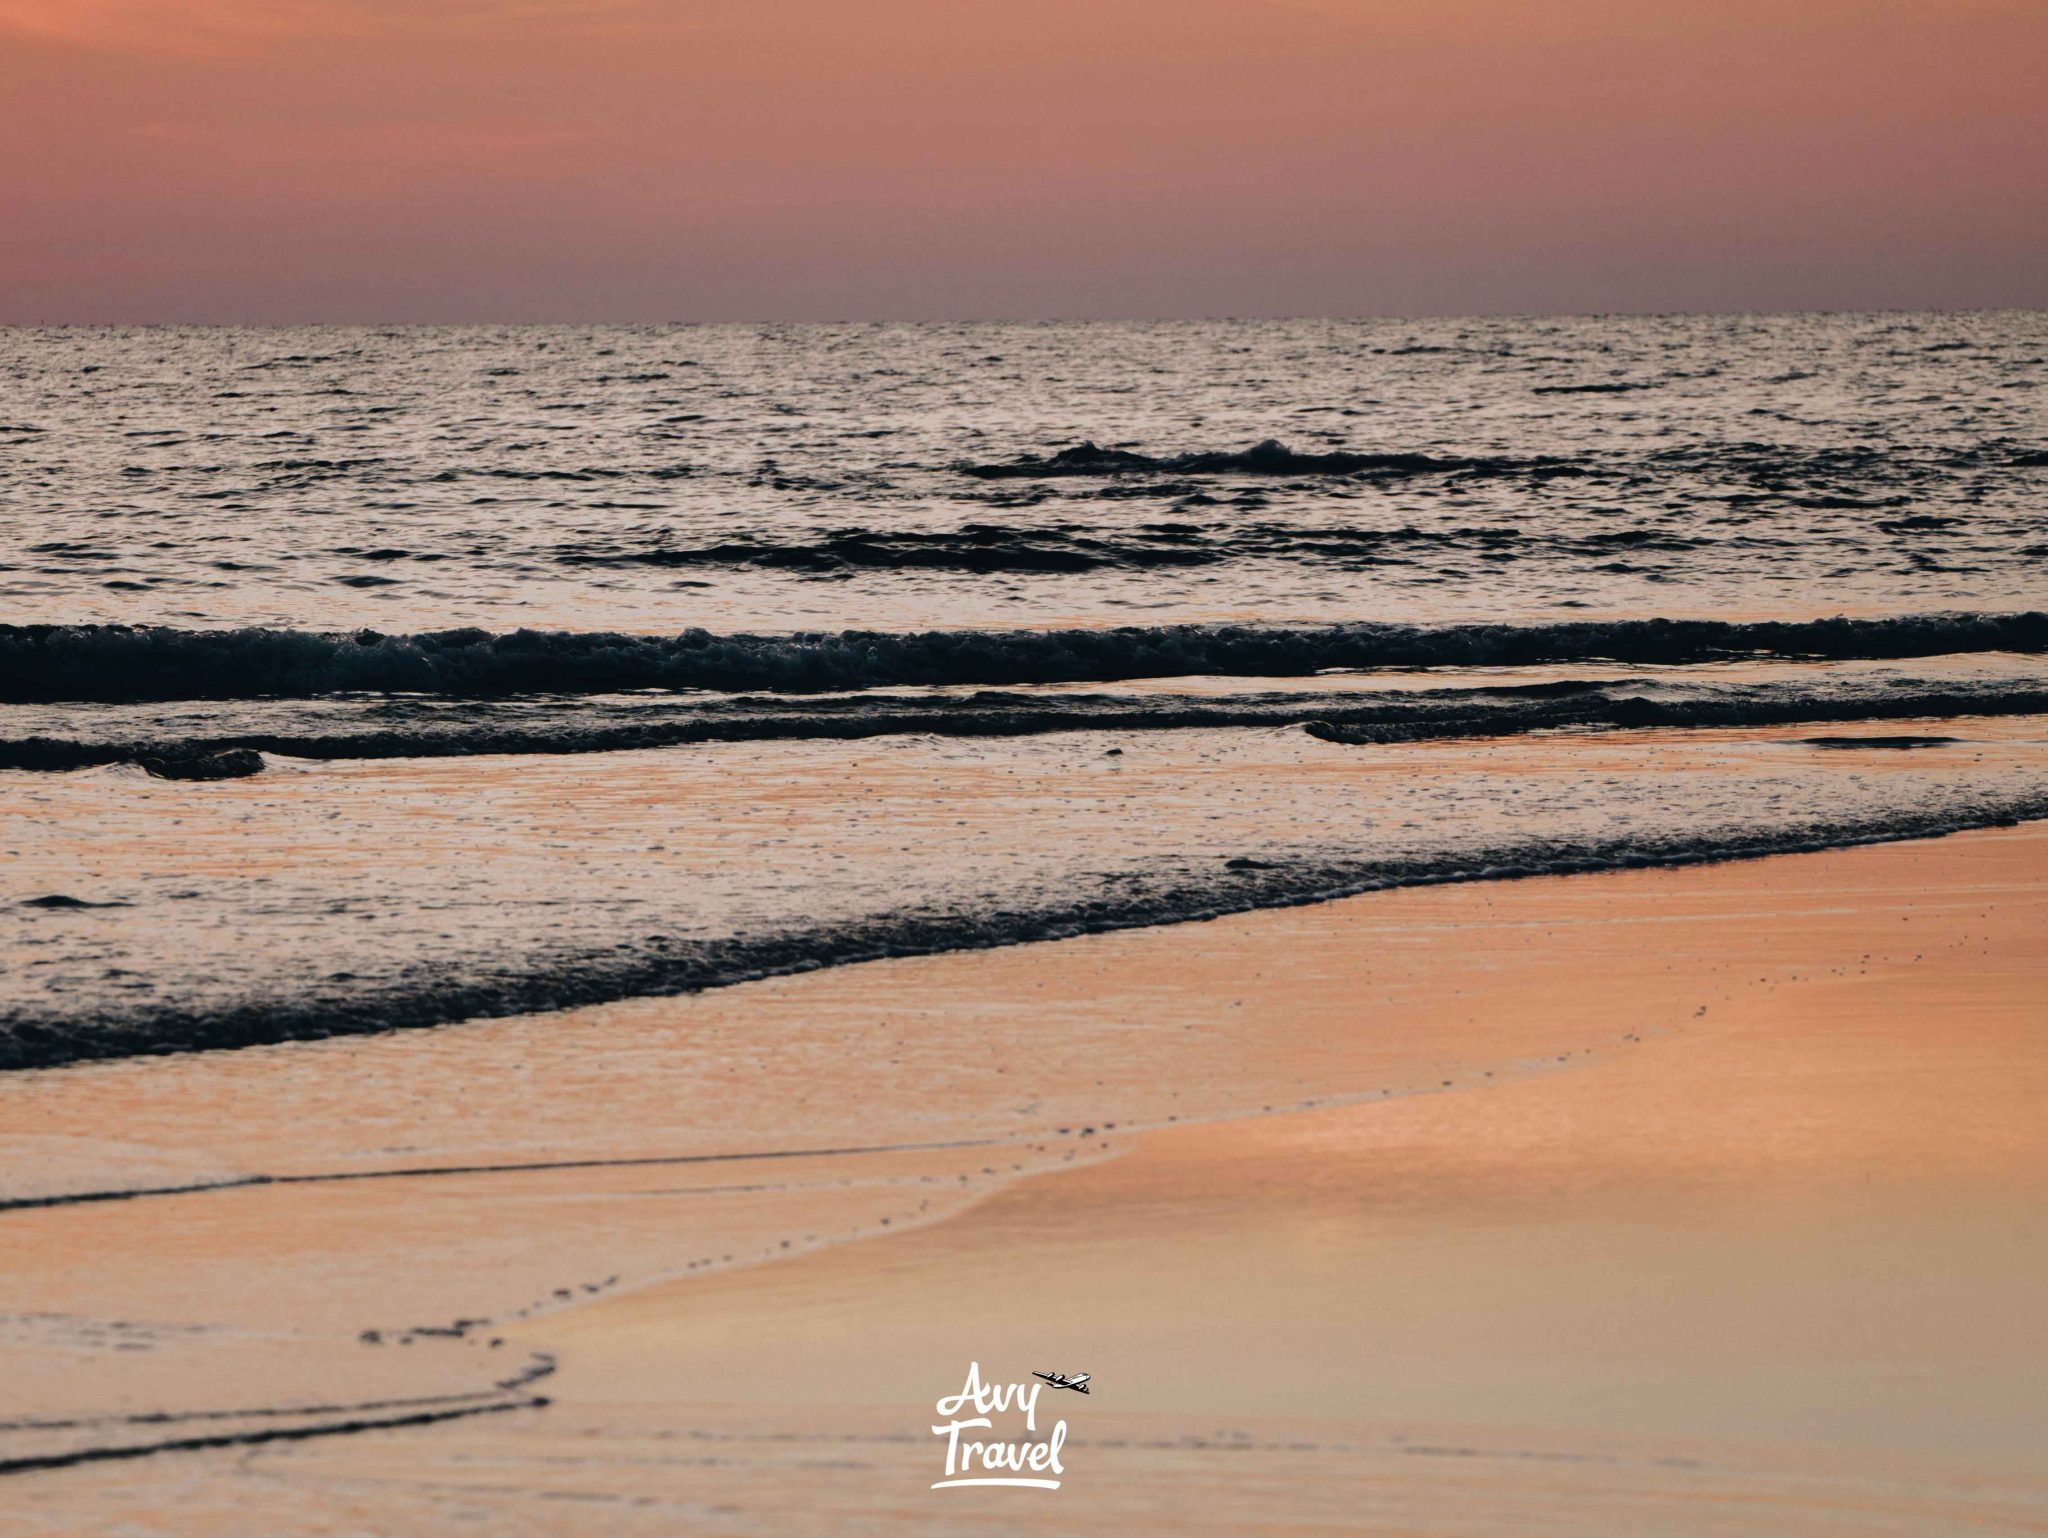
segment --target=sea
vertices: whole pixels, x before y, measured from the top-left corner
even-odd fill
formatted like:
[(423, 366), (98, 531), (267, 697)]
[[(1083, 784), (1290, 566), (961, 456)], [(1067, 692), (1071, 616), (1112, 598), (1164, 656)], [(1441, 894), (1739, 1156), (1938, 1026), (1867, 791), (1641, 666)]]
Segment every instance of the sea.
[(517, 1014), (914, 952), (1039, 940), (1410, 884), (1731, 858), (1945, 832), (2048, 814), (2048, 312), (1089, 324), (0, 330), (0, 1068), (271, 1042)]

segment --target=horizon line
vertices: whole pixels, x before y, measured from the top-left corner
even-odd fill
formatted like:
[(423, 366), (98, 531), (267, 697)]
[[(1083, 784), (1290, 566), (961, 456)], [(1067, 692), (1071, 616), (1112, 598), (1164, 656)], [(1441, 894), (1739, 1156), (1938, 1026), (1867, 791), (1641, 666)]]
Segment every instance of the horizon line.
[(419, 320), (0, 320), (0, 330), (263, 330), (604, 329), (693, 329), (838, 328), (916, 326), (1153, 326), (1223, 324), (1343, 324), (1566, 320), (1780, 319), (1805, 317), (2033, 315), (2048, 314), (2048, 303), (1939, 306), (1822, 307), (1699, 309), (1536, 310), (1258, 314), (1177, 314), (907, 317), (901, 316), (815, 318), (637, 319), (622, 318)]

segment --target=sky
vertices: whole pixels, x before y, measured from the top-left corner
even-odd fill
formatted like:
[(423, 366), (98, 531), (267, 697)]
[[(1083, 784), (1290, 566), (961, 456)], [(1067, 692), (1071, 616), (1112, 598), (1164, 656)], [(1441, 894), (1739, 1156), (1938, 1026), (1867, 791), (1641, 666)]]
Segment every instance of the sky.
[(0, 322), (486, 322), (1353, 315), (2048, 306), (2048, 0), (412, 0), (0, 0)]

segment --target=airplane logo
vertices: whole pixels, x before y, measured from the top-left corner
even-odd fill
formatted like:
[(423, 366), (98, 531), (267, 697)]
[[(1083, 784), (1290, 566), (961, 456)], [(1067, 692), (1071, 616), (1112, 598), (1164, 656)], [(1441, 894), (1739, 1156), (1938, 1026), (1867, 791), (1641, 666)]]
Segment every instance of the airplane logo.
[(1092, 1375), (1086, 1372), (1068, 1374), (1057, 1372), (1034, 1372), (1033, 1375), (1051, 1384), (1056, 1388), (1069, 1389), (1085, 1394), (1090, 1393), (1087, 1385)]

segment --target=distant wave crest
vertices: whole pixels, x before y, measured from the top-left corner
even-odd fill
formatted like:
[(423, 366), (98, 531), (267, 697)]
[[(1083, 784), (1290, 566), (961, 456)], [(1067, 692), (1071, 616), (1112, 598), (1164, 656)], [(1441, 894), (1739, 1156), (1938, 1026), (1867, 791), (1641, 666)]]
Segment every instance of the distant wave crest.
[[(1437, 552), (1475, 552), (1497, 561), (1529, 554), (1563, 554), (1610, 560), (1623, 550), (1687, 551), (1707, 541), (1666, 530), (1630, 526), (1585, 535), (1533, 534), (1504, 524), (1425, 529), (1409, 525), (1375, 528), (1257, 523), (1232, 527), (1176, 521), (1137, 524), (1111, 532), (1070, 523), (1015, 525), (976, 522), (951, 530), (822, 529), (808, 538), (737, 537), (706, 545), (583, 543), (555, 547), (552, 559), (567, 566), (649, 566), (685, 569), (749, 567), (824, 579), (838, 579), (863, 571), (933, 570), (982, 574), (1068, 572), (1214, 566), (1244, 560), (1289, 561), (1356, 569), (1428, 559)], [(363, 558), (390, 559), (404, 552), (370, 551)]]
[(1008, 462), (962, 464), (957, 467), (965, 474), (985, 480), (1153, 474), (1235, 474), (1273, 476), (1380, 476), (1541, 474), (1572, 475), (1583, 473), (1572, 461), (1552, 458), (1437, 456), (1422, 453), (1302, 452), (1269, 438), (1243, 451), (1197, 452), (1158, 456), (1085, 442), (1047, 456), (1027, 456)]

